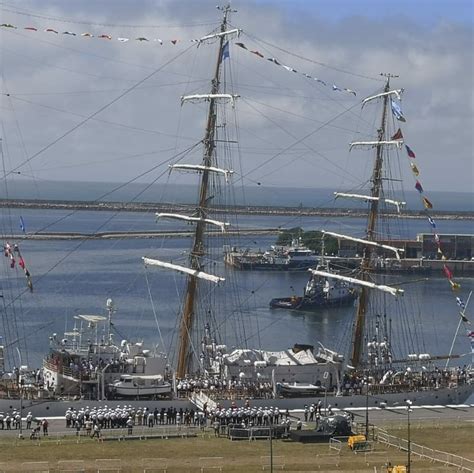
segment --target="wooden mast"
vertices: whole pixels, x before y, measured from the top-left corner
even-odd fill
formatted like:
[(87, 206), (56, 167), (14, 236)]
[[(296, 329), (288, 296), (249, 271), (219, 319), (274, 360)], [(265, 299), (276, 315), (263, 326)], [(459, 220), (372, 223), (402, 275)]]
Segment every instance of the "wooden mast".
[[(374, 241), (379, 207), (379, 199), (382, 187), (383, 144), (378, 144), (376, 150), (376, 157), (373, 170), (371, 196), (377, 198), (370, 201), (370, 207), (367, 228), (367, 240)], [(362, 348), (364, 341), (364, 335), (365, 317), (368, 304), (369, 288), (362, 287), (358, 301), (356, 319), (354, 325), (351, 356), (351, 365), (356, 369), (360, 367), (361, 363)], [(364, 250), (363, 257), (361, 263), (361, 280), (367, 280), (372, 267), (371, 248), (367, 245)], [(381, 125), (378, 131), (378, 142), (384, 139), (386, 123), (389, 96), (385, 95), (383, 99), (383, 110), (382, 114)], [(385, 93), (390, 90), (390, 78), (395, 76), (388, 74), (381, 74), (388, 78), (384, 90)]]
[[(197, 288), (197, 277), (189, 275), (187, 279), (186, 292), (183, 311), (180, 326), (178, 360), (177, 370), (176, 374), (178, 378), (184, 378), (188, 371), (190, 356), (189, 348), (193, 323), (195, 306), (195, 300)], [(208, 167), (212, 166), (212, 159), (215, 148), (216, 110), (216, 99), (211, 97), (209, 101), (208, 115), (205, 136), (203, 140), (204, 146), (204, 154), (202, 162), (203, 166)], [(203, 237), (206, 223), (202, 221), (197, 221), (190, 258), (190, 265), (192, 269), (201, 270), (201, 258), (204, 254), (204, 248)], [(199, 201), (197, 211), (199, 217), (206, 218), (206, 213), (208, 196), (209, 176), (209, 171), (205, 168), (202, 173), (199, 192)], [(212, 81), (211, 94), (218, 94), (220, 83), (220, 69), (222, 60), (225, 35), (219, 37), (219, 48), (214, 77)], [(222, 7), (223, 13), (223, 18), (220, 29), (221, 33), (225, 31), (227, 24), (227, 15), (231, 11), (230, 6)]]

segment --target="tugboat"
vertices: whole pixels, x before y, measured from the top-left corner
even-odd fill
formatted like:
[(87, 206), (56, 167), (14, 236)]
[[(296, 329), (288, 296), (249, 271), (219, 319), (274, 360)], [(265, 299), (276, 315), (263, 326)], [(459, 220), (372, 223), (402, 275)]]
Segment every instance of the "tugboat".
[[(329, 277), (321, 277), (312, 273), (304, 289), (304, 295), (300, 297), (294, 295), (290, 297), (279, 298), (275, 298), (270, 301), (270, 308), (275, 309), (287, 309), (307, 311), (316, 310), (323, 308), (344, 306), (353, 304), (357, 297), (357, 291), (351, 283), (345, 280), (333, 279)], [(320, 263), (315, 269), (329, 271), (329, 265), (324, 256), (324, 239), (323, 237)]]

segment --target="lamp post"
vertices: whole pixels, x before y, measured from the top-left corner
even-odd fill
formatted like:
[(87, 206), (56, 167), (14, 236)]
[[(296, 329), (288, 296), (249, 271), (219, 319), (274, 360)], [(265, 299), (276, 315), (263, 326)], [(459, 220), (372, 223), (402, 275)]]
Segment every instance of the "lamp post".
[(369, 434), (369, 387), (368, 376), (366, 375), (365, 379), (364, 379), (366, 387), (366, 404), (365, 429), (365, 433), (366, 441), (368, 440)]
[(407, 448), (407, 473), (410, 473), (411, 469), (411, 446), (410, 425), (410, 416), (412, 401), (408, 400), (406, 400), (407, 410), (407, 439), (408, 443)]
[(270, 473), (273, 473), (273, 451), (272, 432), (272, 421), (270, 421), (269, 426), (269, 435), (270, 453)]
[(23, 378), (23, 376), (20, 381), (20, 426), (19, 438), (22, 439), (23, 437), (22, 423), (23, 407), (23, 393), (25, 382)]

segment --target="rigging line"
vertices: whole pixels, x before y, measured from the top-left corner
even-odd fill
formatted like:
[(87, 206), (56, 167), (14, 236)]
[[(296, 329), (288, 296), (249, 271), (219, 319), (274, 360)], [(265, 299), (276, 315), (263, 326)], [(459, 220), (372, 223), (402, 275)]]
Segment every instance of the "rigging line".
[[(177, 135), (172, 134), (155, 130), (146, 129), (108, 120), (97, 118), (92, 118), (92, 120), (106, 124), (146, 133), (155, 134), (172, 137), (174, 139)], [(10, 94), (3, 94), (8, 97), (16, 100), (22, 102), (32, 105), (55, 111), (61, 113), (63, 113), (82, 118), (86, 118), (88, 116), (70, 111), (51, 106), (28, 100), (29, 99), (20, 98)], [(181, 137), (185, 140), (191, 140), (195, 142), (196, 138), (188, 137)]]
[[(39, 42), (44, 43), (64, 51), (70, 51), (110, 62), (136, 67), (146, 70), (153, 70), (152, 66), (145, 66), (142, 64), (131, 63), (123, 60), (115, 59), (86, 51), (54, 43), (45, 39), (40, 39), (36, 38), (34, 42), (38, 43)], [(9, 29), (7, 33), (31, 40), (31, 36), (20, 33), (14, 30)], [(123, 82), (136, 82), (132, 79), (122, 79), (115, 77), (117, 78), (107, 78), (111, 80), (119, 80)], [(189, 77), (187, 75), (170, 71), (168, 74), (172, 75)], [(94, 76), (93, 74), (70, 70), (69, 72), (73, 72), (75, 73)], [(67, 70), (68, 71), (68, 69), (53, 65), (51, 67)], [(2, 28), (2, 32), (7, 31)], [(183, 51), (183, 52), (187, 51), (189, 47)], [(193, 43), (190, 47), (194, 46)], [(26, 55), (21, 55), (27, 57)]]
[[(183, 151), (174, 155), (170, 158), (160, 163), (148, 170), (136, 176), (130, 180), (124, 183), (120, 184), (109, 191), (103, 194), (96, 199), (90, 202), (93, 203), (91, 204), (100, 202), (101, 200), (146, 175), (164, 165), (170, 162), (176, 158), (181, 155), (181, 159), (189, 152), (201, 144), (201, 142), (199, 142), (194, 144), (194, 145)], [(73, 211), (62, 217), (43, 227), (36, 231), (33, 235), (35, 235), (42, 232), (48, 228), (62, 221), (78, 212), (78, 210), (73, 210)], [(132, 202), (135, 200), (141, 195), (154, 183), (168, 171), (166, 170), (161, 173), (152, 183), (147, 186), (137, 195), (132, 199), (128, 202)], [(115, 216), (120, 210), (113, 215)], [(99, 227), (99, 229), (103, 227), (103, 225)], [(125, 206), (121, 207), (125, 209)]]
[[(2, 171), (4, 174), (6, 171), (6, 167), (5, 162), (6, 154), (4, 151), (4, 145), (5, 143), (6, 152), (8, 147), (6, 142), (4, 142), (0, 137), (0, 152)], [(10, 234), (13, 235), (13, 230), (11, 210), (10, 208), (6, 209), (6, 213), (8, 217), (8, 222), (9, 226)], [(4, 183), (4, 190), (6, 199), (9, 200), (9, 186), (6, 180)], [(2, 130), (3, 135), (5, 135), (5, 127), (3, 119), (1, 122)]]
[(21, 337), (15, 339), (8, 343), (3, 347), (8, 348), (9, 348), (13, 346), (15, 344), (22, 340), (25, 341), (29, 338), (33, 336), (37, 336), (39, 332), (49, 327), (55, 323), (55, 321), (53, 320), (49, 322), (38, 327), (34, 329), (34, 331), (24, 335)]
[(263, 167), (286, 151), (290, 149), (296, 145), (302, 142), (319, 131), (326, 126), (357, 106), (359, 105), (358, 103), (353, 105), (348, 109), (344, 110), (323, 124), (294, 142), (268, 159), (251, 170), (245, 175), (239, 178), (242, 179), (251, 173)]
[[(51, 267), (49, 269), (46, 273), (36, 278), (36, 282), (40, 281), (51, 272), (72, 254), (80, 248), (84, 243), (92, 238), (93, 235), (86, 237), (82, 240), (71, 250)], [(147, 186), (130, 201), (131, 202), (135, 200), (147, 190), (152, 185), (168, 171), (163, 171), (160, 175)], [(18, 294), (15, 298), (10, 301), (8, 305), (5, 305), (5, 301), (3, 301), (6, 308), (11, 306), (26, 293), (30, 291), (28, 287)], [(119, 188), (121, 188), (160, 166), (161, 164), (156, 166), (152, 169), (136, 177), (132, 180), (119, 186), (113, 190), (104, 195), (108, 195)], [(121, 210), (121, 209), (115, 212), (95, 230), (98, 231), (108, 224)], [(58, 222), (61, 221), (77, 212), (76, 210), (57, 220), (53, 224)], [(173, 156), (168, 162), (175, 158), (177, 156)], [(195, 147), (201, 143), (198, 143), (193, 146)], [(44, 228), (47, 228), (52, 225), (50, 224)]]
[[(302, 115), (297, 114), (288, 110), (285, 110), (256, 100), (252, 98), (251, 101), (277, 111), (299, 118), (317, 123), (323, 123), (323, 121), (312, 118), (306, 117)], [(355, 134), (360, 134), (361, 132), (343, 127), (335, 125), (328, 125), (328, 127), (338, 129), (342, 131), (346, 131)]]
[[(304, 140), (318, 131), (328, 125), (328, 122), (322, 123), (320, 127), (288, 147), (283, 149), (263, 163), (264, 165), (283, 153), (288, 150), (296, 144), (300, 142), (310, 150), (322, 158), (343, 173), (348, 175), (352, 179), (356, 178), (348, 172), (348, 171), (332, 161), (321, 153), (306, 143), (305, 144)], [(242, 99), (247, 105), (275, 125), (284, 131), (292, 138), (297, 139), (295, 135), (284, 128), (255, 107), (245, 99)], [(329, 121), (331, 121), (334, 120), (344, 113), (346, 112), (344, 111)], [(252, 172), (256, 171), (260, 167), (262, 167), (262, 164), (251, 171)]]
[[(76, 91), (54, 92), (38, 92), (21, 93), (14, 92), (9, 95), (17, 97), (20, 96), (28, 96), (51, 95), (74, 95), (94, 93), (102, 93), (117, 92), (124, 91), (124, 88), (117, 88), (113, 89), (104, 89), (84, 90)], [(197, 80), (192, 80), (180, 82), (159, 84), (141, 87), (137, 88), (137, 90), (141, 90), (159, 88), (164, 87), (181, 85), (185, 84), (198, 83), (208, 82), (207, 80), (201, 79), (195, 79)]]
[[(335, 104), (339, 107), (345, 108), (346, 111), (351, 111), (351, 115), (352, 113), (351, 108), (346, 108), (341, 101), (336, 99), (333, 94), (326, 92), (324, 88), (317, 87), (317, 84), (313, 81), (311, 81), (311, 86), (316, 89), (318, 93), (324, 95), (327, 100), (333, 104)], [(269, 81), (275, 84), (277, 83), (272, 80), (266, 75), (257, 74), (265, 81)], [(290, 91), (291, 89), (288, 87), (281, 87), (281, 89)], [(312, 97), (304, 97), (312, 100), (316, 100), (316, 98), (311, 96)], [(249, 69), (255, 74), (255, 70), (247, 67)], [(360, 115), (356, 115), (359, 120), (361, 120)], [(243, 64), (239, 63), (242, 67), (246, 67)], [(294, 97), (294, 95), (290, 95), (286, 97)], [(295, 96), (298, 98), (303, 98), (300, 96)]]
[[(30, 61), (52, 68), (66, 71), (81, 75), (97, 78), (102, 80), (106, 79), (111, 80), (119, 80), (123, 82), (134, 82), (134, 80), (115, 77), (100, 76), (89, 72), (82, 71), (78, 71), (41, 61), (32, 59), (30, 56), (12, 51), (4, 47), (3, 50), (11, 53), (18, 57), (18, 56), (26, 58)], [(113, 59), (103, 56), (78, 49), (57, 44), (44, 39), (37, 39), (36, 42), (44, 43), (64, 51), (70, 51), (106, 61), (117, 63), (140, 68), (143, 69), (151, 69), (149, 67), (127, 62), (122, 60)], [(21, 34), (15, 31), (9, 31), (10, 34), (25, 38), (30, 39), (28, 35)]]
[(189, 51), (195, 45), (192, 45), (187, 48), (156, 69), (145, 77), (127, 89), (112, 100), (107, 103), (90, 115), (74, 126), (34, 154), (22, 163), (8, 172), (6, 175), (2, 176), (3, 181), (8, 176), (12, 174), (23, 166), (28, 163), (66, 137), (99, 114), (121, 99), (140, 85), (180, 57)]
[[(45, 68), (46, 67), (50, 69), (55, 69), (66, 72), (101, 80), (106, 80), (115, 81), (119, 80), (122, 82), (134, 82), (135, 80), (116, 77), (105, 76), (96, 74), (82, 70), (80, 71), (61, 66), (44, 61), (32, 59), (29, 55), (22, 54), (8, 48), (4, 47), (3, 52), (11, 55), (16, 58), (20, 57), (26, 59), (31, 63), (35, 63), (40, 65)], [(14, 32), (9, 32), (12, 34), (19, 34)], [(27, 64), (30, 66), (32, 64)]]
[[(52, 170), (63, 169), (67, 169), (81, 167), (88, 165), (101, 164), (120, 161), (127, 160), (135, 158), (158, 154), (159, 153), (174, 151), (175, 149), (174, 147), (165, 149), (157, 150), (141, 153), (119, 157), (112, 158), (104, 160), (98, 160), (82, 162), (75, 164), (60, 166), (55, 165), (54, 167), (48, 168), (41, 167), (41, 169), (35, 172), (48, 172)], [(30, 177), (26, 174), (22, 173), (19, 175), (23, 176)]]
[[(64, 17), (47, 16), (33, 13), (26, 9), (18, 10), (12, 8), (17, 8), (18, 6), (14, 4), (10, 6), (8, 3), (1, 2), (2, 10), (7, 12), (30, 17), (43, 19), (65, 23), (95, 26), (101, 26), (123, 28), (179, 28), (190, 27), (209, 26), (216, 25), (217, 21), (213, 21), (198, 23), (193, 23), (178, 25), (165, 25), (125, 24), (103, 23), (97, 23), (86, 21), (76, 20)], [(3, 7), (7, 4), (7, 8)]]
[(374, 77), (352, 72), (338, 67), (332, 66), (322, 62), (307, 58), (303, 56), (289, 51), (255, 36), (250, 34), (246, 32), (241, 33), (251, 39), (252, 39), (260, 42), (274, 48), (291, 56), (301, 59), (305, 61), (331, 69), (340, 72), (357, 77), (375, 81), (380, 82), (384, 82), (384, 80), (377, 77)]
[[(250, 300), (255, 298), (255, 294), (263, 288), (269, 282), (271, 278), (267, 277), (257, 288), (252, 290), (248, 296), (243, 300), (241, 301), (241, 305), (247, 304)], [(216, 324), (216, 330), (218, 330), (219, 331), (222, 326), (226, 324), (229, 318), (234, 317), (234, 316), (239, 314), (239, 311), (240, 307), (235, 309), (234, 309), (226, 316), (225, 316), (219, 324)], [(239, 285), (235, 285), (238, 287), (242, 287), (244, 286)]]
[[(12, 316), (12, 327), (13, 327), (10, 331), (10, 338), (13, 332), (18, 340), (19, 337), (18, 320), (17, 313), (15, 305), (11, 306)], [(5, 159), (6, 155), (3, 150), (3, 143), (0, 139), (0, 149), (2, 169), (5, 173)], [(12, 214), (11, 209), (7, 209), (6, 212), (8, 218), (8, 222), (10, 229), (10, 235), (14, 234), (13, 233)], [(7, 288), (10, 293), (13, 294), (13, 290), (18, 290), (19, 278), (17, 278), (17, 285), (14, 289), (13, 284), (13, 280), (10, 280)], [(4, 185), (6, 198), (8, 199), (9, 195), (8, 182), (5, 180)], [(8, 321), (9, 317), (6, 311), (5, 298), (2, 298), (3, 303), (5, 308), (5, 317)], [(28, 363), (28, 349), (26, 345), (23, 350), (26, 354), (27, 361)], [(19, 321), (23, 324), (23, 331), (25, 328), (25, 322), (22, 316)], [(3, 119), (1, 123), (3, 132), (5, 135), (4, 121), (3, 123)], [(20, 341), (18, 343), (18, 348), (21, 349)], [(17, 266), (16, 271), (18, 277), (18, 268)], [(20, 303), (21, 306), (21, 300)]]
[[(9, 101), (9, 107), (14, 119), (16, 126), (20, 142), (21, 148), (23, 152), (23, 156), (25, 159), (28, 155), (28, 152), (20, 125), (17, 115), (12, 103), (11, 98)], [(29, 170), (31, 174), (36, 192), (37, 197), (40, 194), (34, 171), (29, 164)], [(5, 76), (3, 81), (4, 85), (6, 91), (7, 87)], [(2, 121), (2, 127), (4, 137), (5, 135), (5, 130)]]
[(159, 335), (162, 347), (164, 348), (165, 346), (164, 339), (163, 341), (162, 333), (160, 328), (156, 311), (155, 306), (152, 295), (149, 281), (148, 276), (148, 272), (146, 266), (145, 267), (145, 278), (147, 286), (147, 288), (154, 317), (157, 328)]

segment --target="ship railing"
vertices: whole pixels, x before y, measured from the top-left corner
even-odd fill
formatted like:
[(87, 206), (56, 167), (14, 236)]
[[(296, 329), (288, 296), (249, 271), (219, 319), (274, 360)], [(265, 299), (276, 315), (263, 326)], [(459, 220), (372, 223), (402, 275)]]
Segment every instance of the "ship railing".
[(209, 409), (214, 409), (217, 407), (217, 403), (203, 391), (196, 391), (192, 393), (191, 394), (189, 398), (192, 403), (197, 407), (202, 410), (204, 410), (204, 404), (205, 406), (206, 404)]
[(93, 380), (97, 379), (97, 374), (94, 370), (90, 370), (78, 369), (73, 368), (59, 364), (54, 363), (47, 359), (44, 359), (43, 366), (48, 369), (59, 373), (63, 375), (74, 379), (78, 381), (86, 381)]
[[(440, 463), (448, 467), (455, 467), (464, 471), (474, 472), (474, 461), (458, 455), (431, 448), (411, 442), (410, 445), (411, 454), (417, 457), (428, 460), (433, 463), (435, 462)], [(408, 441), (409, 440), (397, 437), (380, 428), (376, 428), (376, 439), (379, 443), (396, 448), (401, 451), (408, 451)]]
[(66, 376), (71, 377), (76, 377), (75, 374), (77, 372), (69, 367), (65, 366), (60, 363), (55, 363), (51, 361), (49, 360), (51, 359), (44, 359), (43, 362), (43, 366), (48, 369), (52, 371), (58, 372)]
[(236, 400), (257, 399), (273, 399), (273, 393), (271, 389), (263, 389), (263, 390), (251, 388), (251, 389), (244, 388), (218, 389), (202, 389), (196, 388), (192, 390), (178, 390), (178, 397), (181, 398), (191, 397), (193, 393), (200, 392), (206, 394), (211, 399), (217, 401), (224, 399), (227, 400)]

